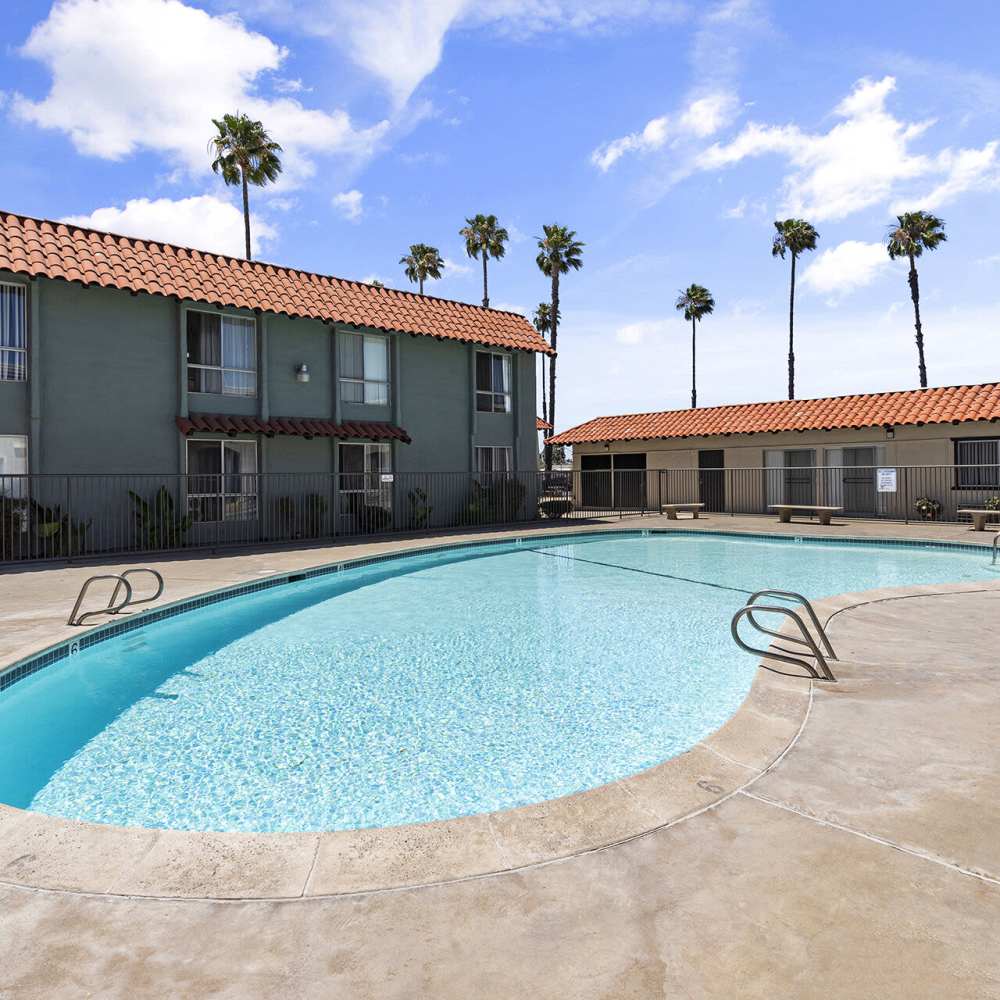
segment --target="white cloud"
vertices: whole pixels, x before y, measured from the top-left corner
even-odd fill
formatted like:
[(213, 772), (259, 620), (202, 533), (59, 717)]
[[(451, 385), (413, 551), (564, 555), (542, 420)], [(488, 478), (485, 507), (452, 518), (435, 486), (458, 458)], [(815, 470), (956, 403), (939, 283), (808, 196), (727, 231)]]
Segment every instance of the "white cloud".
[(498, 303), (491, 303), (491, 309), (519, 314), (529, 318), (529, 310), (525, 306), (518, 304), (503, 302)]
[[(784, 178), (781, 214), (800, 215), (815, 221), (839, 220), (867, 207), (903, 198), (907, 207), (935, 207), (972, 188), (997, 184), (997, 142), (989, 143), (981, 150), (953, 150), (946, 148), (933, 155), (914, 152), (913, 143), (927, 132), (934, 122), (903, 122), (885, 107), (897, 83), (889, 75), (881, 80), (861, 79), (833, 111), (839, 120), (828, 132), (810, 133), (793, 124), (767, 125), (751, 122), (728, 143), (717, 143), (700, 152), (693, 169), (715, 170), (733, 166), (748, 158), (771, 153), (786, 158), (793, 170)], [(915, 181), (939, 179), (932, 192), (915, 199), (908, 197)]]
[(347, 221), (358, 222), (363, 214), (363, 193), (357, 189), (336, 194), (332, 199), (332, 204)]
[[(66, 217), (66, 222), (124, 235), (156, 240), (233, 256), (242, 257), (245, 252), (244, 222), (242, 212), (229, 202), (211, 195), (202, 195), (175, 200), (167, 198), (152, 200), (145, 198), (130, 199), (122, 208), (113, 206), (98, 208), (89, 214)], [(251, 220), (252, 248), (256, 257), (262, 242), (273, 240), (277, 234), (273, 226), (252, 215)]]
[(669, 143), (676, 143), (685, 139), (703, 139), (715, 133), (730, 122), (735, 115), (738, 104), (734, 94), (721, 91), (691, 100), (679, 111), (672, 115), (664, 115), (650, 120), (643, 129), (603, 144), (591, 153), (591, 162), (605, 173), (626, 153), (647, 153), (661, 149)]
[(615, 337), (619, 343), (630, 346), (639, 345), (649, 338), (668, 334), (671, 326), (666, 320), (644, 320), (623, 325), (616, 330)]
[(898, 202), (891, 209), (896, 214), (909, 210), (937, 210), (968, 190), (983, 189), (995, 189), (1000, 187), (1000, 171), (997, 158), (998, 142), (993, 140), (980, 149), (943, 150), (938, 157), (936, 165), (945, 171), (945, 178), (925, 195)]
[(742, 219), (745, 215), (748, 202), (745, 197), (741, 197), (737, 204), (729, 209), (725, 210), (723, 214), (725, 218), (738, 219)]
[(470, 265), (457, 262), (449, 258), (443, 258), (444, 266), (443, 275), (464, 275), (470, 273), (472, 269)]
[(12, 108), (19, 119), (67, 133), (80, 153), (115, 161), (144, 150), (160, 151), (193, 173), (204, 173), (209, 167), (208, 141), (214, 130), (210, 119), (238, 110), (261, 120), (284, 149), (284, 187), (300, 181), (315, 172), (314, 155), (336, 153), (358, 156), (368, 155), (389, 126), (384, 122), (367, 129), (356, 129), (345, 111), (310, 109), (288, 94), (288, 81), (277, 80), (277, 89), (287, 94), (270, 99), (260, 95), (259, 87), (283, 62), (288, 52), (263, 35), (249, 30), (236, 16), (214, 16), (176, 0), (57, 0), (45, 20), (34, 26), (20, 54), (43, 63), (53, 76), (48, 94), (38, 101), (17, 93)]
[(834, 303), (851, 292), (874, 282), (891, 264), (884, 244), (848, 240), (819, 254), (807, 268), (801, 278), (801, 285), (828, 297), (828, 301)]
[(493, 0), (489, 4), (470, 0), (337, 0), (259, 0), (243, 5), (304, 32), (324, 37), (345, 51), (354, 63), (382, 81), (399, 106), (405, 103), (424, 78), (432, 73), (440, 62), (448, 34), (456, 30), (482, 28), (520, 40), (545, 32), (558, 31), (580, 33), (608, 32), (637, 22), (675, 20), (684, 16), (685, 4), (671, 0)]

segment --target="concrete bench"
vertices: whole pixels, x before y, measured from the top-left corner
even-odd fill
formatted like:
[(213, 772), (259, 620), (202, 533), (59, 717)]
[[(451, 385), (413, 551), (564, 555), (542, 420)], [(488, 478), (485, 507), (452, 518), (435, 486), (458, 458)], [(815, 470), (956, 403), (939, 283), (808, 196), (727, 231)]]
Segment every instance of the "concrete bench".
[(981, 509), (961, 509), (956, 512), (961, 515), (971, 515), (973, 522), (973, 530), (978, 531), (985, 531), (987, 522), (991, 518), (1000, 518), (1000, 511)]
[(842, 511), (843, 507), (837, 506), (798, 505), (791, 504), (771, 504), (768, 508), (778, 511), (780, 523), (789, 523), (794, 513), (810, 514), (815, 513), (821, 525), (829, 525), (833, 514)]
[(703, 503), (665, 503), (661, 505), (662, 512), (666, 515), (668, 519), (677, 520), (678, 511), (690, 512), (693, 519), (698, 519), (700, 510), (706, 505)]

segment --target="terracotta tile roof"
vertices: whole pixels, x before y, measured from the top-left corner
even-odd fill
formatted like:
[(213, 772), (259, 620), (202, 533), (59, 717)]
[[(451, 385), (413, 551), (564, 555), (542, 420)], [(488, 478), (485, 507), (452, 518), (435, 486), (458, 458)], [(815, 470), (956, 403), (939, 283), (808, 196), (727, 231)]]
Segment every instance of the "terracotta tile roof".
[(812, 399), (743, 404), (596, 418), (549, 438), (553, 444), (574, 444), (632, 440), (644, 440), (793, 431), (852, 429), (883, 426), (899, 426), (1000, 419), (1000, 382), (977, 385), (946, 387)]
[(534, 352), (552, 353), (550, 348), (523, 315), (276, 266), (147, 240), (115, 235), (73, 225), (0, 212), (0, 268), (24, 275), (41, 276), (228, 307), (248, 308), (358, 327), (366, 327)]
[(540, 431), (553, 430), (552, 425), (541, 418), (536, 416), (536, 430)]
[(188, 418), (176, 417), (176, 424), (181, 433), (188, 435), (194, 432), (212, 432), (233, 435), (240, 433), (261, 433), (270, 436), (281, 435), (311, 438), (318, 437), (380, 441), (398, 440), (408, 444), (411, 440), (406, 431), (392, 424), (381, 422), (349, 422), (338, 424), (329, 420), (275, 417), (265, 421), (255, 417), (218, 414), (191, 414)]

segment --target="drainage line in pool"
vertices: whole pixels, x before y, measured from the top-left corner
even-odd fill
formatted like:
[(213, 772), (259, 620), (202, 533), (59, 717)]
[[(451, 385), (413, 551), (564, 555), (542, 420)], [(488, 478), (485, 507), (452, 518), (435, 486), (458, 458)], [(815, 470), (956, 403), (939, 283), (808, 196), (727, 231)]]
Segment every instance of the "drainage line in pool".
[(701, 580), (641, 569), (577, 557), (533, 548), (528, 550), (537, 554), (611, 568), (620, 569), (641, 574), (674, 580), (749, 595), (753, 595), (751, 591)]

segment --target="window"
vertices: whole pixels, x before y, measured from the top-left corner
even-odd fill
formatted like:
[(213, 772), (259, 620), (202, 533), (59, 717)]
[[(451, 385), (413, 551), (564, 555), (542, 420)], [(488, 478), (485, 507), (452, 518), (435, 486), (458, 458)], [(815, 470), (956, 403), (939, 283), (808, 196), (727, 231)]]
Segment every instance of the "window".
[(255, 397), (257, 390), (257, 350), (256, 325), (254, 319), (195, 311), (187, 311), (187, 355), (188, 391), (246, 397)]
[(26, 475), (28, 471), (27, 458), (27, 438), (19, 435), (0, 435), (0, 497), (23, 498), (26, 494), (26, 485), (23, 480), (12, 478)]
[(476, 352), (476, 409), (481, 412), (493, 412), (506, 413), (511, 411), (511, 357), (507, 355), (482, 352)]
[(508, 447), (475, 447), (477, 472), (481, 474), (488, 474), (509, 473), (513, 471), (512, 456), (512, 449)]
[(960, 467), (957, 470), (957, 484), (959, 488), (995, 487), (1000, 485), (1000, 439), (965, 439), (955, 441), (955, 464)]
[(25, 381), (27, 377), (27, 351), (26, 290), (23, 285), (0, 284), (0, 381)]
[(386, 406), (389, 402), (389, 342), (387, 337), (347, 333), (338, 335), (338, 361), (341, 398), (343, 402)]
[(382, 474), (391, 474), (391, 448), (389, 444), (376, 443), (372, 444), (340, 444), (339, 449), (340, 488), (343, 493), (366, 494), (366, 502), (384, 505), (388, 494), (384, 487), (391, 485), (381, 482)]
[(188, 497), (188, 512), (195, 522), (212, 522), (234, 520), (251, 520), (257, 518), (257, 444), (252, 441), (206, 441), (188, 440), (187, 445)]

